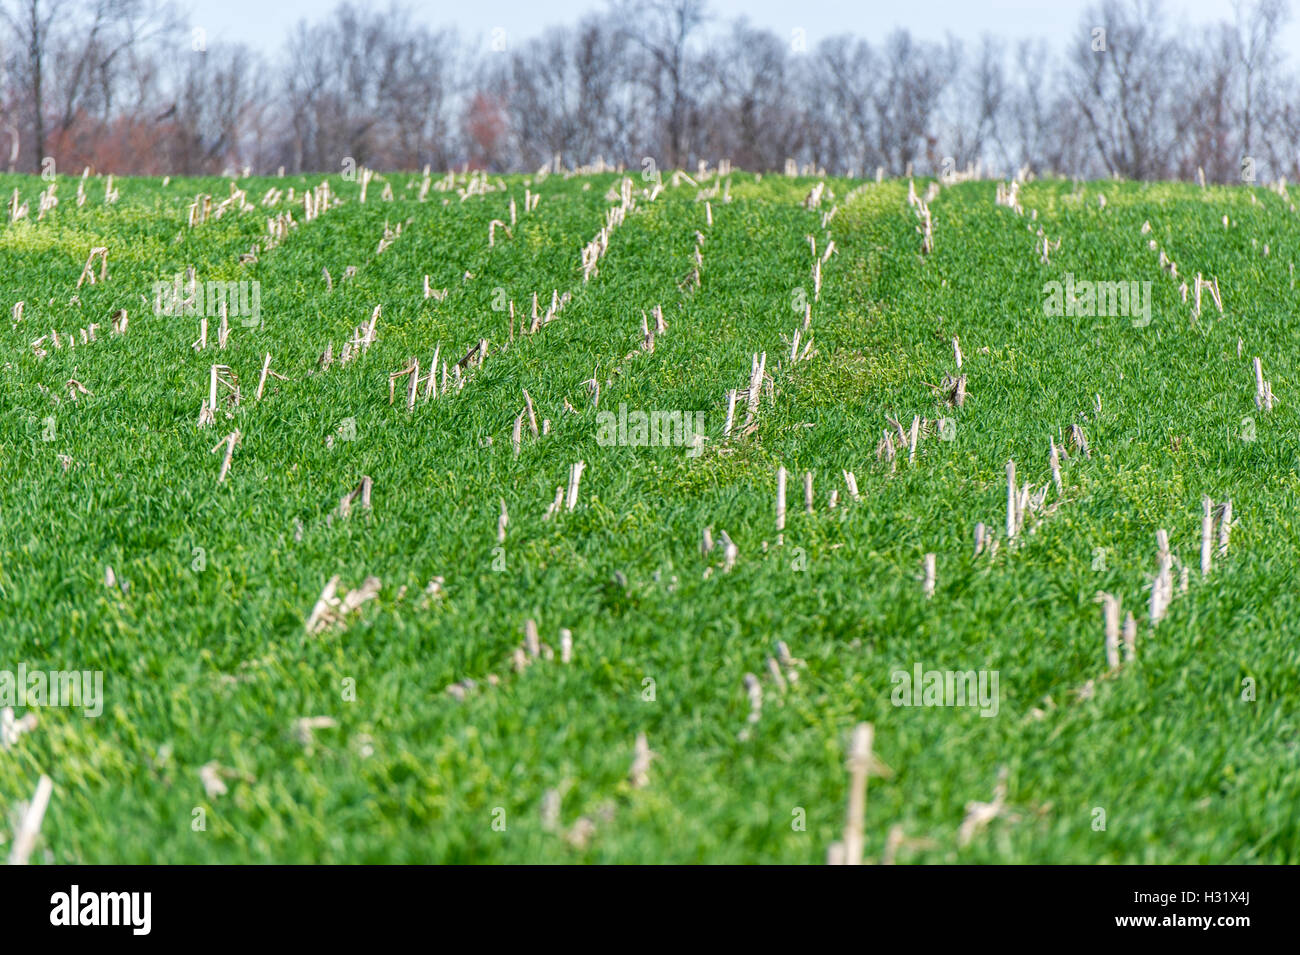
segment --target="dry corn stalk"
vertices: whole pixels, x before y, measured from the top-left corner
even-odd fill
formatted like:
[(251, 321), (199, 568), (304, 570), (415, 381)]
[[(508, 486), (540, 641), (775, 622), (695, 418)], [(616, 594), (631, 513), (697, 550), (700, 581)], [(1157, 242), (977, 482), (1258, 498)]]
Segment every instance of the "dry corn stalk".
[(788, 691), (788, 685), (785, 676), (775, 657), (768, 657), (767, 662), (768, 670), (779, 692), (783, 695)]
[(738, 558), (739, 553), (738, 546), (734, 543), (725, 530), (720, 530), (719, 536), (723, 549), (724, 560), (722, 569), (724, 573), (730, 572), (733, 568)]
[(958, 845), (963, 847), (969, 844), (976, 834), (984, 828), (994, 819), (1006, 813), (1007, 779), (1007, 770), (1003, 766), (999, 771), (993, 801), (986, 803), (972, 800), (966, 804), (966, 815), (958, 831)]
[(856, 501), (860, 500), (860, 496), (855, 476), (852, 472), (845, 470), (841, 472), (849, 495), (852, 500)]
[(228, 342), (230, 331), (228, 321), (227, 304), (223, 301), (220, 305), (220, 320), (218, 332), (218, 348), (224, 350)]
[(437, 376), (439, 367), (440, 343), (434, 347), (436, 348), (431, 361), (429, 373), (425, 381), (424, 399), (427, 401), (432, 397), (438, 397), (437, 380)]
[(418, 379), (419, 369), (418, 361), (414, 357), (410, 357), (406, 367), (398, 371), (392, 373), (388, 376), (390, 396), (389, 401), (390, 406), (394, 403), (396, 382), (402, 378), (409, 378), (408, 391), (413, 390), (415, 381)]
[(1076, 423), (1071, 426), (1071, 436), (1074, 448), (1086, 457), (1090, 459), (1091, 453), (1089, 445), (1085, 434), (1082, 427)]
[(288, 381), (287, 377), (271, 370), (270, 366), (272, 355), (268, 352), (265, 357), (264, 362), (255, 396), (257, 400), (261, 400), (263, 396), (266, 382), (269, 375), (283, 381)]
[(1263, 376), (1261, 359), (1255, 356), (1253, 363), (1256, 387), (1255, 403), (1257, 408), (1261, 410), (1272, 410), (1274, 401), (1271, 385)]
[(567, 493), (565, 501), (566, 510), (570, 512), (574, 511), (577, 504), (579, 485), (585, 466), (585, 461), (579, 461), (571, 465)]
[(1016, 481), (1016, 473), (1014, 461), (1008, 461), (1006, 466), (1007, 486), (1007, 503), (1005, 528), (1008, 541), (1013, 540), (1019, 529), (1021, 520), (1018, 508), (1018, 497)]
[(38, 217), (38, 222), (43, 218), (44, 214), (57, 206), (59, 201), (55, 195), (57, 188), (57, 182), (51, 182), (48, 188), (40, 194), (39, 200)]
[(945, 399), (949, 405), (956, 407), (963, 407), (967, 394), (967, 376), (961, 375), (954, 377), (945, 375), (942, 385), (942, 390), (945, 395)]
[(857, 725), (853, 731), (850, 743), (847, 764), (850, 774), (849, 790), (841, 863), (847, 865), (862, 865), (865, 841), (864, 828), (868, 778), (872, 767), (873, 756), (872, 751), (874, 731), (872, 724), (864, 722)]
[(1212, 568), (1213, 551), (1214, 511), (1213, 502), (1209, 496), (1203, 496), (1202, 503), (1202, 514), (1200, 560), (1200, 569), (1203, 577), (1208, 576)]
[(7, 750), (14, 746), (23, 734), (33, 731), (37, 725), (38, 719), (36, 712), (30, 711), (20, 719), (15, 719), (13, 709), (5, 706), (0, 712), (0, 750)]
[(750, 712), (747, 718), (748, 726), (737, 735), (741, 741), (747, 741), (751, 736), (751, 727), (760, 721), (763, 703), (763, 696), (761, 682), (753, 673), (745, 673), (743, 681), (750, 704)]
[(536, 622), (530, 618), (525, 622), (525, 647), (530, 657), (536, 659), (540, 657), (541, 653), (540, 639)]
[(1103, 604), (1104, 631), (1105, 637), (1105, 650), (1108, 669), (1112, 671), (1117, 670), (1120, 664), (1119, 653), (1120, 631), (1120, 599), (1108, 593), (1098, 593), (1095, 600)]
[[(382, 304), (376, 305), (368, 322), (358, 326), (354, 329), (352, 339), (345, 344), (339, 358), (340, 364), (346, 365), (367, 351), (370, 346), (376, 339), (376, 325), (382, 309)], [(328, 350), (332, 357), (332, 345)]]
[(526, 403), (526, 411), (531, 432), (536, 437), (539, 433), (534, 404), (527, 390), (528, 389), (521, 389)]
[(316, 716), (312, 717), (302, 717), (293, 722), (293, 734), (296, 740), (310, 752), (314, 741), (313, 734), (315, 730), (337, 727), (338, 723), (334, 718), (327, 716)]
[(1230, 532), (1233, 520), (1232, 500), (1228, 500), (1217, 508), (1219, 523), (1218, 553), (1220, 557), (1225, 557), (1228, 550)]
[(746, 420), (746, 429), (750, 428), (754, 422), (762, 392), (762, 385), (765, 371), (766, 353), (753, 355), (750, 381), (746, 393), (748, 404)]
[(629, 772), (629, 778), (633, 788), (642, 788), (648, 784), (650, 766), (656, 755), (649, 747), (645, 732), (640, 732), (636, 738), (634, 748), (634, 759)]
[(359, 483), (352, 491), (340, 498), (339, 504), (329, 516), (326, 522), (332, 522), (336, 517), (342, 519), (350, 516), (354, 502), (359, 500), (361, 508), (368, 513), (371, 509), (371, 497), (373, 485), (373, 479), (367, 475), (363, 475)]
[(208, 798), (213, 799), (227, 793), (228, 789), (223, 778), (234, 778), (239, 775), (233, 770), (221, 766), (213, 760), (201, 767), (198, 773)]
[(10, 221), (13, 222), (26, 217), (29, 211), (29, 206), (27, 202), (20, 202), (19, 190), (16, 187), (13, 191), (10, 206)]
[(25, 807), (15, 831), (9, 861), (9, 865), (26, 865), (35, 846), (52, 792), (52, 780), (46, 775), (42, 774), (39, 778), (33, 798)]
[(1132, 662), (1136, 660), (1136, 639), (1137, 633), (1135, 617), (1131, 611), (1126, 614), (1123, 629), (1123, 640), (1125, 651), (1125, 658), (1126, 662)]
[(327, 583), (323, 591), (306, 623), (306, 631), (310, 634), (319, 633), (334, 626), (344, 624), (348, 616), (355, 612), (361, 605), (377, 596), (382, 584), (377, 577), (368, 576), (360, 587), (349, 592), (342, 598), (336, 596), (340, 579), (339, 575), (334, 575)]
[(108, 249), (104, 247), (94, 247), (90, 252), (87, 260), (77, 284), (78, 289), (87, 279), (92, 286), (97, 280), (93, 268), (94, 261), (98, 257), (100, 261), (99, 282), (107, 281), (107, 255)]
[(932, 216), (927, 202), (916, 196), (913, 185), (909, 182), (909, 200), (914, 207), (914, 211), (920, 223), (915, 230), (922, 236), (921, 254), (929, 254), (933, 252), (934, 245)]
[(238, 429), (225, 437), (212, 448), (210, 453), (215, 453), (224, 445), (226, 449), (218, 479), (218, 484), (223, 483), (230, 469), (234, 447), (243, 438), (241, 433)]
[(788, 472), (784, 466), (779, 466), (777, 474), (776, 510), (776, 529), (778, 533), (778, 544), (781, 544), (786, 521), (786, 491)]
[(1149, 606), (1149, 618), (1153, 628), (1165, 616), (1173, 595), (1172, 566), (1172, 556), (1170, 552), (1168, 534), (1166, 530), (1160, 528), (1157, 532), (1158, 555), (1158, 566), (1156, 575), (1152, 582)]
[(209, 395), (201, 410), (199, 421), (200, 426), (207, 424), (215, 424), (215, 414), (219, 404), (219, 388), (223, 387), (228, 391), (227, 400), (233, 405), (238, 405), (242, 397), (237, 376), (228, 365), (213, 364), (210, 370)]
[(542, 519), (548, 520), (559, 513), (564, 504), (565, 494), (565, 490), (563, 486), (557, 486), (554, 500), (548, 508)]

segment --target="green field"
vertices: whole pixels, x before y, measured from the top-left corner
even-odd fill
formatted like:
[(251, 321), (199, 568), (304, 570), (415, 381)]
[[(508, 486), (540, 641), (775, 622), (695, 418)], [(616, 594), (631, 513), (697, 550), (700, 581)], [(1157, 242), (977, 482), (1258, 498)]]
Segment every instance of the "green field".
[[(330, 183), (337, 203), (307, 222), (301, 197), (320, 177), (238, 180), (247, 197), (215, 215), (229, 180), (115, 180), (121, 198), (106, 205), (103, 180), (59, 181), (59, 204), (37, 222), (39, 178), (0, 175), (0, 193), (30, 206), (0, 237), (0, 671), (103, 671), (103, 709), (15, 706), (38, 720), (0, 750), (0, 856), (43, 773), (54, 786), (31, 862), (824, 862), (845, 831), (850, 731), (872, 722), (875, 760), (864, 817), (866, 861), (1090, 863), (1297, 862), (1300, 832), (1297, 412), (1300, 218), (1277, 190), (1032, 180), (1020, 189), (1021, 212), (996, 203), (994, 181), (949, 184), (932, 197), (933, 250), (925, 255), (906, 182), (827, 181), (819, 204), (804, 203), (819, 179), (736, 174), (654, 185), (613, 175), (488, 178), (487, 191), (407, 173)], [(233, 315), (224, 349), (213, 316), (201, 350), (199, 316), (155, 309), (155, 286), (193, 267), (198, 281), (260, 282), (259, 322)], [(1077, 280), (1151, 283), (1151, 318), (1044, 314), (1045, 285)], [(894, 672), (997, 671), (996, 716), (972, 706), (896, 706)], [(601, 411), (702, 412), (704, 440), (661, 447), (603, 440)], [(1100, 591), (1136, 617), (1136, 657), (1109, 667)], [(1230, 541), (1201, 575), (1203, 497), (1232, 504)], [(1170, 539), (1168, 611), (1154, 627), (1148, 609), (1162, 528)], [(1015, 538), (1007, 537), (1007, 461), (1032, 498)], [(615, 208), (626, 210), (588, 282), (583, 253)], [(377, 578), (377, 594), (310, 618), (336, 574), (339, 598)], [(212, 422), (199, 424), (215, 364), (237, 374), (240, 400), (222, 383)], [(423, 377), (440, 353), (433, 394), (388, 379), (415, 358)], [(94, 247), (107, 248), (107, 280), (76, 285)], [(345, 364), (343, 349), (379, 305), (373, 341)], [(575, 462), (585, 463), (573, 504), (548, 515)], [(268, 218), (290, 211), (297, 225), (268, 249)], [(1195, 276), (1218, 280), (1222, 313), (1207, 291), (1195, 316)], [(1275, 397), (1272, 409), (1256, 407), (1255, 356)], [(785, 529), (776, 528), (777, 474), (789, 472)], [(747, 395), (756, 354), (767, 356), (751, 420)], [(190, 204), (211, 193), (214, 212), (191, 228)], [(1060, 490), (1053, 485), (1049, 440), (1062, 448)], [(338, 508), (369, 476), (371, 500)], [(224, 482), (222, 438), (239, 431)], [(998, 545), (974, 554), (978, 522)], [(738, 391), (731, 435), (723, 435), (730, 390)], [(813, 472), (813, 511), (804, 512), (804, 472)], [(936, 555), (932, 597), (923, 579), (926, 554)], [(960, 408), (944, 382), (966, 376)]]

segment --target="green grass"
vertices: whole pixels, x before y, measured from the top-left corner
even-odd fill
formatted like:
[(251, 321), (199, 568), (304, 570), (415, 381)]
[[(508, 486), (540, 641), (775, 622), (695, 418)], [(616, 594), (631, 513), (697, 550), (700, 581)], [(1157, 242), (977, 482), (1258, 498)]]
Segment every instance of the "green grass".
[[(0, 230), (0, 668), (103, 670), (104, 714), (43, 707), (37, 728), (0, 753), (0, 804), (7, 819), (44, 772), (55, 782), (36, 862), (821, 862), (845, 825), (847, 734), (866, 719), (887, 772), (870, 780), (866, 856), (880, 861), (890, 829), (901, 826), (900, 862), (1296, 862), (1300, 836), (1296, 706), (1300, 671), (1296, 313), (1300, 218), (1266, 189), (1037, 181), (1021, 189), (1024, 216), (994, 204), (993, 182), (948, 186), (933, 201), (935, 252), (923, 257), (904, 183), (831, 182), (820, 210), (800, 205), (815, 180), (735, 174), (729, 203), (712, 198), (713, 226), (689, 183), (637, 201), (587, 284), (580, 252), (602, 227), (620, 176), (490, 180), (507, 188), (465, 198), (435, 190), (419, 203), (413, 176), (389, 175), (395, 201), (333, 178), (341, 202), (247, 266), (238, 257), (266, 235), (265, 191), (315, 186), (319, 179), (240, 180), (257, 209), (186, 228), (195, 194), (229, 195), (226, 180), (116, 180), (122, 199), (106, 206), (98, 180), (78, 208), (74, 181), (60, 181), (58, 208)], [(229, 347), (193, 351), (198, 319), (152, 313), (153, 285), (193, 265), (201, 279), (260, 281), (262, 326), (233, 325)], [(972, 557), (976, 521), (1003, 537), (1006, 461), (1037, 487), (1049, 483), (1048, 444), (1082, 425), (1094, 453), (1065, 461), (1059, 505), (1019, 545)], [(679, 447), (601, 446), (588, 379), (600, 382), (600, 409), (702, 410), (710, 437), (698, 457)], [(999, 671), (999, 711), (892, 706), (892, 671), (924, 668)], [(1075, 279), (1153, 282), (1153, 321), (1044, 315), (1044, 283)], [(388, 402), (388, 375), (439, 346), (452, 363), (485, 337), (491, 350), (463, 388), (414, 407)], [(1098, 590), (1117, 594), (1138, 619), (1138, 659), (1107, 675)], [(333, 575), (346, 592), (374, 574), (383, 588), (343, 625), (310, 635), (303, 625)], [(721, 436), (727, 389), (744, 389), (757, 351), (772, 378), (750, 435)], [(1234, 502), (1231, 546), (1206, 580), (1198, 573), (1201, 495)], [(1157, 628), (1145, 619), (1159, 528), (1190, 575)], [(954, 419), (953, 441), (931, 433), (892, 467), (876, 455), (889, 416), (908, 426), (914, 417)], [(789, 341), (813, 295), (808, 235), (836, 245), (811, 314), (815, 357), (791, 365)], [(212, 363), (234, 368), (246, 400), (197, 426)], [(530, 337), (512, 328), (498, 289), (528, 321), (532, 294), (574, 293), (559, 316)], [(316, 368), (328, 342), (335, 352), (380, 303), (377, 341), (351, 365)], [(1194, 322), (1177, 284), (1198, 272), (1218, 278), (1225, 303)], [(1006, 810), (965, 844), (957, 836), (970, 801), (988, 802), (1005, 767)], [(955, 371), (952, 337), (959, 335), (970, 397), (953, 410), (930, 388)], [(63, 337), (98, 322), (98, 341), (35, 356), (30, 342), (54, 329)], [(575, 511), (543, 517), (576, 460), (587, 462)], [(558, 657), (511, 667), (530, 618)], [(551, 433), (510, 442), (526, 388)], [(364, 474), (374, 478), (372, 511), (329, 520)], [(766, 668), (779, 640), (804, 663), (783, 692)], [(74, 287), (91, 246), (109, 247), (109, 282)], [(739, 546), (733, 570), (699, 549), (704, 527)], [(776, 470), (791, 472), (784, 544), (773, 525)], [(1257, 411), (1251, 359), (1258, 354), (1279, 403)], [(656, 754), (643, 787), (628, 778), (639, 732)], [(0, 175), (0, 191), (38, 205), (39, 179)], [(224, 484), (212, 445), (236, 428), (243, 434)], [(660, 304), (668, 327), (643, 351), (641, 314)], [(489, 249), (488, 226), (515, 198), (520, 220)], [(229, 770), (225, 795), (208, 796), (199, 769), (212, 761)], [(761, 676), (765, 706), (751, 726), (744, 674)], [(919, 578), (925, 553), (937, 554), (937, 592), (927, 601)], [(304, 746), (293, 723), (317, 715), (335, 720)], [(277, 373), (260, 402), (252, 397), (267, 352)], [(815, 471), (816, 513), (803, 513), (802, 473)], [(1034, 247), (1038, 227), (1061, 245), (1044, 264)], [(696, 230), (704, 236), (699, 288), (681, 284), (695, 266)], [(1160, 270), (1152, 238), (1178, 263), (1179, 281)], [(573, 661), (558, 660), (561, 627), (573, 632)], [(131, 313), (126, 335), (108, 334), (118, 307)], [(840, 471), (854, 472), (862, 500), (850, 501)], [(466, 678), (478, 683), (461, 701), (445, 690)], [(501, 500), (510, 514), (504, 546), (496, 540)], [(378, 255), (386, 223), (403, 234)], [(328, 440), (353, 418), (356, 440)], [(523, 213), (525, 184), (542, 202)], [(447, 298), (423, 298), (423, 276)], [(92, 392), (70, 401), (69, 378)], [(105, 586), (106, 564), (128, 588)]]

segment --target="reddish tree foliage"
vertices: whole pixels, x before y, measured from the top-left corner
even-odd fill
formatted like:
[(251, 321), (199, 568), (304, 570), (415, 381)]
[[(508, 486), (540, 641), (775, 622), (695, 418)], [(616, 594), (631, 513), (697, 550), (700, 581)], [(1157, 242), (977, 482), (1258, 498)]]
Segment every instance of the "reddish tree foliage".
[(483, 91), (478, 91), (473, 96), (465, 113), (463, 124), (468, 150), (467, 160), (471, 169), (495, 167), (504, 148), (507, 132), (507, 123), (504, 108), (499, 98)]

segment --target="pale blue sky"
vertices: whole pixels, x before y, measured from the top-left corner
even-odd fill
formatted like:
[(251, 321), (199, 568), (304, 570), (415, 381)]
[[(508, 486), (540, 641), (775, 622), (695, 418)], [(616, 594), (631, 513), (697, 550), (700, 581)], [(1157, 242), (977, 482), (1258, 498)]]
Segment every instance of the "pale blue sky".
[[(710, 0), (714, 18), (725, 22), (746, 14), (753, 23), (788, 37), (795, 28), (805, 29), (809, 47), (826, 36), (846, 32), (874, 40), (900, 26), (925, 39), (941, 39), (949, 32), (965, 41), (975, 42), (985, 32), (1009, 39), (1031, 37), (1058, 40), (1075, 27), (1089, 0), (914, 0), (910, 2), (862, 0)], [(563, 0), (557, 3), (534, 0), (475, 0), (455, 2), (416, 0), (405, 4), (417, 18), (433, 26), (455, 25), (467, 44), (477, 43), (486, 51), (493, 28), (505, 29), (508, 44), (536, 35), (546, 27), (575, 21), (583, 14), (608, 8), (599, 0)], [(210, 41), (237, 40), (265, 52), (275, 50), (293, 25), (302, 19), (317, 20), (337, 5), (332, 0), (183, 0), (180, 7), (190, 11), (190, 26), (205, 28)], [(1164, 8), (1189, 29), (1232, 16), (1233, 0), (1166, 0)], [(1300, 58), (1300, 8), (1293, 2), (1292, 16), (1283, 36), (1283, 47), (1293, 63)], [(372, 1), (365, 5), (388, 9), (388, 0)]]

